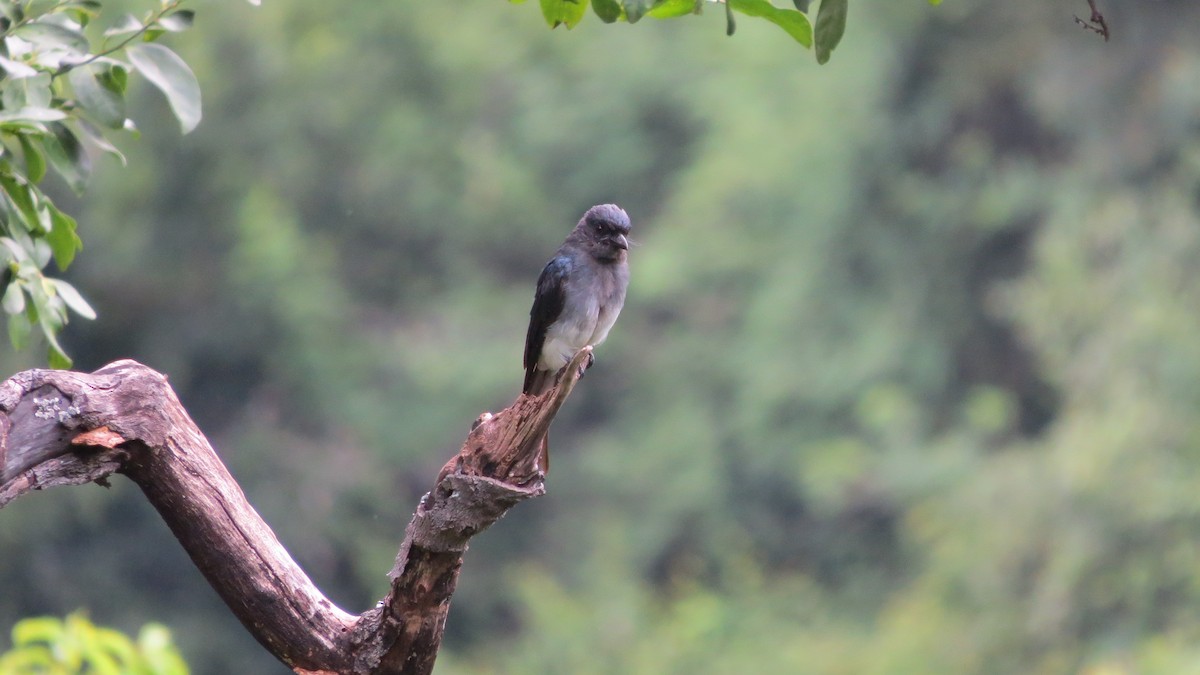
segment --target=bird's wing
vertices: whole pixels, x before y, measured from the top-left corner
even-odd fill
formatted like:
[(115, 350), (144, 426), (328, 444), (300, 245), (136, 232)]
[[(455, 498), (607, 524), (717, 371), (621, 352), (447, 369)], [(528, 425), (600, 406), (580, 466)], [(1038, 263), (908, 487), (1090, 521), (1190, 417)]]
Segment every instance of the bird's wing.
[(552, 324), (557, 321), (563, 310), (566, 298), (566, 283), (572, 264), (567, 256), (560, 255), (550, 260), (540, 274), (533, 304), (530, 313), (530, 319), (524, 353), (525, 381), (522, 389), (529, 394), (545, 340), (547, 331)]

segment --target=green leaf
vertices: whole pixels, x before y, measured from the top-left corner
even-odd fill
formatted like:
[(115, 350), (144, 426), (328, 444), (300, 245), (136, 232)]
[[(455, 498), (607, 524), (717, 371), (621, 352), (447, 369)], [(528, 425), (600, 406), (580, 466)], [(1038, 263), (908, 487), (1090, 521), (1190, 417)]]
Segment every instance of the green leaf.
[(658, 19), (664, 19), (677, 17), (690, 14), (698, 14), (700, 5), (696, 0), (667, 0), (659, 2), (651, 9), (645, 15)]
[(21, 350), (29, 345), (32, 334), (32, 324), (26, 313), (8, 315), (8, 331), (10, 342), (15, 350)]
[(848, 7), (848, 0), (821, 0), (814, 32), (815, 44), (815, 52), (818, 64), (828, 63), (831, 53), (843, 37), (846, 23)]
[(813, 35), (812, 25), (806, 15), (793, 9), (779, 9), (766, 0), (728, 0), (728, 4), (735, 10), (745, 15), (764, 18), (780, 27), (799, 43), (807, 48), (812, 46)]
[(140, 649), (145, 652), (152, 652), (173, 649), (174, 647), (170, 631), (166, 626), (156, 623), (147, 623), (140, 629), (137, 642)]
[(130, 14), (123, 14), (111, 27), (104, 31), (103, 35), (106, 37), (114, 37), (134, 34), (143, 29), (144, 26), (140, 20)]
[(19, 228), (10, 228), (8, 237), (0, 237), (0, 243), (13, 254), (13, 259), (19, 262), (19, 271), (18, 276), (27, 276), (37, 277), (41, 274), (40, 270), (45, 266), (43, 262), (48, 262), (50, 256), (47, 256), (45, 261), (41, 260), (38, 248), (38, 243), (45, 244), (41, 239), (34, 240), (27, 230)]
[(21, 3), (9, 1), (0, 2), (0, 15), (9, 20), (10, 23), (18, 23), (24, 19), (24, 12)]
[(0, 304), (6, 314), (12, 315), (24, 313), (25, 307), (25, 296), (18, 281), (14, 280), (8, 284)]
[(133, 66), (163, 92), (181, 125), (183, 133), (188, 133), (198, 125), (201, 119), (201, 98), (199, 85), (192, 71), (182, 59), (168, 48), (157, 44), (132, 44), (125, 48)]
[(605, 23), (612, 23), (618, 20), (621, 15), (621, 6), (617, 0), (592, 0), (592, 8), (594, 13)]
[(541, 9), (545, 20), (550, 27), (554, 28), (561, 24), (569, 29), (578, 24), (586, 12), (588, 0), (540, 0)]
[(127, 158), (105, 137), (101, 131), (86, 120), (81, 119), (78, 123), (78, 128), (87, 141), (104, 152), (112, 155), (118, 159), (123, 166), (127, 166)]
[(43, 223), (39, 207), (39, 199), (30, 183), (26, 180), (17, 176), (0, 174), (0, 184), (9, 200), (16, 208), (19, 217), (27, 231), (42, 233), (48, 231), (47, 223)]
[(158, 20), (157, 25), (166, 30), (172, 32), (181, 32), (186, 30), (193, 26), (195, 16), (195, 12), (191, 10), (179, 10), (163, 17)]
[(109, 68), (101, 74), (100, 80), (104, 85), (115, 93), (119, 94), (123, 94), (127, 91), (128, 75), (128, 70), (120, 64), (111, 64)]
[[(30, 260), (29, 252), (13, 237), (0, 237), (0, 242), (11, 255), (11, 259), (20, 262)], [(17, 234), (14, 230), (13, 234)]]
[(121, 667), (118, 672), (143, 672), (139, 665), (143, 662), (135, 644), (127, 635), (115, 630), (97, 626), (94, 630), (95, 647), (97, 651), (102, 651), (112, 657)]
[(43, 332), (48, 341), (48, 351), (47, 355), (48, 365), (53, 369), (65, 370), (71, 368), (73, 361), (65, 352), (58, 342), (55, 334), (48, 332)]
[(44, 143), (50, 163), (76, 193), (82, 193), (86, 185), (91, 169), (91, 163), (79, 140), (71, 130), (62, 123), (51, 123), (50, 128), (51, 134), (45, 137)]
[(172, 639), (170, 631), (160, 624), (151, 623), (145, 625), (139, 633), (137, 643), (138, 648), (149, 667), (158, 675), (187, 675), (188, 669)]
[(10, 195), (7, 187), (0, 185), (3, 194), (0, 200), (0, 231), (11, 236), (0, 237), (0, 242), (12, 252), (14, 259), (20, 260), (22, 255), (18, 250), (23, 252), (24, 248), (15, 240), (21, 235), (28, 236), (29, 226), (26, 221), (26, 217), (16, 201)]
[(26, 170), (26, 174), (29, 180), (34, 183), (40, 182), (46, 173), (46, 162), (45, 158), (37, 144), (26, 134), (18, 134), (17, 137), (22, 149)]
[(31, 251), (32, 262), (36, 265), (38, 270), (46, 267), (52, 259), (52, 249), (43, 237), (30, 238), (28, 245)]
[(35, 617), (21, 620), (16, 623), (12, 630), (12, 643), (17, 646), (39, 643), (54, 644), (60, 639), (63, 633), (63, 622), (55, 617)]
[(94, 646), (87, 652), (88, 673), (96, 675), (119, 675), (130, 672), (128, 669), (124, 668), (116, 657), (95, 646)]
[(0, 656), (0, 673), (24, 674), (29, 673), (53, 673), (57, 663), (49, 648), (40, 645), (16, 648)]
[(51, 88), (52, 84), (49, 73), (42, 73), (32, 77), (22, 77), (6, 84), (0, 91), (0, 102), (5, 110), (12, 111), (27, 107), (42, 108), (51, 108), (52, 94)]
[(4, 70), (11, 79), (24, 78), (36, 76), (39, 71), (23, 63), (0, 56), (0, 69)]
[(631, 25), (638, 21), (652, 8), (654, 3), (650, 0), (620, 0), (626, 15), (627, 20)]
[(52, 251), (56, 264), (60, 270), (66, 270), (73, 260), (77, 252), (82, 249), (82, 242), (77, 233), (77, 223), (72, 217), (64, 213), (51, 203), (48, 203), (51, 222), (51, 228), (45, 239)]
[(48, 279), (54, 287), (56, 293), (71, 310), (86, 319), (94, 320), (97, 316), (95, 311), (76, 289), (69, 283), (60, 279)]
[(74, 54), (87, 54), (89, 50), (89, 44), (87, 38), (80, 32), (49, 21), (34, 21), (17, 28), (13, 34), (32, 43), (43, 47), (63, 49)]
[(71, 0), (59, 6), (73, 17), (79, 23), (81, 27), (86, 27), (89, 21), (99, 15), (102, 5), (98, 0)]
[(68, 79), (74, 92), (76, 101), (83, 110), (103, 126), (119, 130), (123, 125), (126, 118), (124, 102), (123, 98), (106, 85), (98, 78), (108, 73), (109, 69), (90, 64), (86, 66), (73, 69), (68, 72)]
[(44, 122), (64, 120), (69, 116), (64, 111), (59, 109), (46, 107), (33, 107), (28, 106), (9, 112), (0, 113), (0, 124), (5, 124), (13, 122)]
[(44, 288), (34, 285), (31, 294), (32, 303), (27, 309), (27, 313), (34, 317), (41, 328), (48, 345), (48, 360), (51, 367), (60, 369), (69, 368), (72, 362), (70, 358), (57, 340), (57, 335), (66, 323), (65, 304), (59, 298), (51, 297)]

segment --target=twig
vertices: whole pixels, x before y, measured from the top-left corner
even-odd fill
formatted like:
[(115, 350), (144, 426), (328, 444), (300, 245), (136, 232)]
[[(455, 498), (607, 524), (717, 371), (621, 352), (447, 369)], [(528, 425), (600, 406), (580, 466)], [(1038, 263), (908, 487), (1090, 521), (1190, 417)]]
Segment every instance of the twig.
[(1110, 35), (1109, 28), (1103, 15), (1097, 8), (1094, 0), (1087, 0), (1091, 13), (1090, 18), (1086, 21), (1075, 14), (1074, 18), (1075, 22), (1086, 30), (1090, 31), (1102, 36), (1106, 42), (1109, 41)]
[(90, 64), (123, 48), (140, 37), (162, 18), (180, 6), (183, 0), (174, 0), (163, 5), (146, 20), (141, 27), (114, 45), (107, 47), (83, 60), (75, 63), (60, 65), (59, 69), (53, 73), (52, 77), (58, 77), (73, 69)]

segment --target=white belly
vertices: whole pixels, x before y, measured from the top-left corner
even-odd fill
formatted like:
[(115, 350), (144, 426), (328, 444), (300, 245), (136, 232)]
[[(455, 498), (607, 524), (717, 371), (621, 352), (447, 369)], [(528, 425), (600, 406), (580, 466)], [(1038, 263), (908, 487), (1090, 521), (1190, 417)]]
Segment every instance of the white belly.
[(613, 306), (600, 307), (596, 301), (588, 304), (587, 311), (578, 314), (575, 321), (559, 320), (548, 328), (539, 361), (539, 369), (556, 371), (566, 365), (574, 354), (584, 347), (599, 345), (605, 340), (617, 317), (619, 309), (614, 311)]

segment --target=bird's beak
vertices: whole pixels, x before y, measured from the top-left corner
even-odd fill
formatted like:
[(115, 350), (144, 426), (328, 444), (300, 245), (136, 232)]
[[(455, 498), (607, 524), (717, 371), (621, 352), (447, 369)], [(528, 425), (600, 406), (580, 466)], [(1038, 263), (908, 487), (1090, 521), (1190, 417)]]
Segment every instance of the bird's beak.
[(613, 238), (613, 243), (617, 248), (625, 250), (629, 250), (629, 244), (628, 240), (625, 235), (620, 234)]

